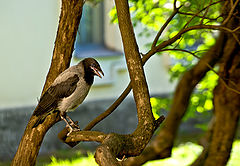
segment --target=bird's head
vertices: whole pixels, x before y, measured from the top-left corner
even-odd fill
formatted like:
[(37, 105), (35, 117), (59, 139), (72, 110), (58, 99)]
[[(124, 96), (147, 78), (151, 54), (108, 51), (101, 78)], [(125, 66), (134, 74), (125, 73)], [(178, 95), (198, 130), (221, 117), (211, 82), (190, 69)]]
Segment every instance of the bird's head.
[[(92, 74), (94, 76), (95, 75), (101, 78), (102, 78), (103, 75), (104, 77), (104, 74), (98, 62), (93, 58), (87, 58), (83, 60), (83, 63), (85, 70), (89, 72), (89, 74)], [(102, 73), (102, 76), (101, 75)]]

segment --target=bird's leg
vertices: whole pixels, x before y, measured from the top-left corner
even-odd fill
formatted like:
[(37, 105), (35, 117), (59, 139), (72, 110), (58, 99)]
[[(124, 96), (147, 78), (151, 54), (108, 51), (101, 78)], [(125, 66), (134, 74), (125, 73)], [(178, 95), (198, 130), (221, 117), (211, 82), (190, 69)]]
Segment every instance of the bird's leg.
[(66, 127), (69, 127), (70, 129), (70, 125), (72, 127), (69, 123), (66, 118), (66, 113), (64, 112), (60, 112), (60, 115), (61, 119), (65, 121), (66, 123)]
[[(61, 119), (65, 121), (66, 123), (66, 128), (67, 126), (70, 130), (68, 134), (66, 135), (68, 136), (74, 131), (79, 131), (80, 130), (79, 126), (76, 125), (70, 117), (66, 115), (66, 112), (61, 112), (60, 110), (60, 115)], [(70, 125), (69, 122), (66, 120), (69, 119), (69, 120), (71, 123)]]
[(61, 112), (60, 110), (60, 115), (61, 119), (65, 121), (66, 123), (66, 128), (67, 126), (70, 130), (68, 134), (67, 133), (67, 137), (73, 130), (73, 128), (69, 123), (66, 118), (66, 113), (65, 112)]
[(79, 125), (77, 125), (67, 114), (66, 117), (68, 120), (69, 122), (70, 120), (70, 125), (73, 127), (75, 127), (73, 128), (79, 130), (80, 129)]

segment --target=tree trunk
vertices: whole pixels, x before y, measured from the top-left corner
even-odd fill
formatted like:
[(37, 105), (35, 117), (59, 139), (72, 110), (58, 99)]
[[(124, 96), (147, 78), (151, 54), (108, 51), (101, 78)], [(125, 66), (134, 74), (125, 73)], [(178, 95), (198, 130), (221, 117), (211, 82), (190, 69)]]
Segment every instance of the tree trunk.
[(239, 46), (235, 39), (232, 37), (225, 46), (224, 57), (223, 61), (220, 66), (220, 76), (225, 79), (225, 83), (219, 79), (219, 83), (214, 91), (214, 101), (216, 122), (215, 122), (213, 130), (213, 134), (209, 149), (207, 158), (204, 165), (207, 166), (214, 166), (216, 165), (221, 166), (225, 166), (230, 156), (231, 149), (234, 138), (236, 131), (239, 118), (240, 110), (240, 95), (235, 92), (231, 91), (228, 87), (235, 89), (239, 89), (240, 85), (240, 51)]
[[(209, 129), (211, 134), (209, 141), (205, 147), (202, 153), (198, 158), (192, 165), (195, 166), (214, 166), (216, 165), (221, 166), (225, 166), (230, 156), (232, 145), (236, 131), (239, 118), (240, 110), (240, 103), (239, 101), (240, 97), (239, 93), (234, 92), (232, 89), (234, 89), (239, 92), (240, 76), (240, 68), (239, 70), (240, 57), (239, 59), (240, 53), (239, 42), (237, 42), (236, 38), (239, 38), (239, 35), (234, 36), (229, 33), (226, 36), (226, 44), (219, 48), (220, 49), (224, 48), (222, 59), (220, 65), (220, 69), (219, 74), (220, 78), (216, 87), (214, 91), (214, 121), (213, 128)], [(239, 19), (235, 15), (239, 17), (239, 13), (235, 11), (240, 11), (237, 7), (234, 12), (235, 16), (230, 19), (226, 26), (232, 29), (236, 28), (240, 26)], [(228, 5), (224, 10), (228, 15), (230, 10), (232, 10), (232, 6)]]
[[(55, 44), (51, 66), (46, 80), (44, 88), (42, 93), (44, 93), (46, 90), (58, 75), (67, 68), (69, 67), (75, 40), (80, 20), (82, 11), (83, 1), (81, 0), (73, 0), (69, 1), (67, 0), (62, 0), (62, 7), (57, 35), (56, 37)], [(32, 128), (33, 124), (37, 121), (37, 117), (33, 116), (31, 117), (23, 135), (17, 151), (11, 164), (13, 166), (30, 166), (35, 165), (36, 160), (41, 144), (46, 133), (55, 123), (59, 121), (59, 117), (57, 113), (49, 115), (43, 123), (43, 125), (39, 125), (37, 128)]]

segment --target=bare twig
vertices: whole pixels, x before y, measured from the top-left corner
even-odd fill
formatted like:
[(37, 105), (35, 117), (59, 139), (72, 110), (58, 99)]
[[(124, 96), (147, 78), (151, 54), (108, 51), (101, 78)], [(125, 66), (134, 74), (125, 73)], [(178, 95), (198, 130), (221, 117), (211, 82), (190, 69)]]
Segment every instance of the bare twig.
[(181, 5), (179, 8), (175, 8), (174, 6), (174, 11), (173, 12), (161, 28), (157, 34), (152, 44), (152, 48), (156, 46), (157, 42), (158, 41), (160, 36), (161, 36), (162, 33), (173, 18), (178, 12), (181, 7)]
[(234, 33), (240, 29), (240, 26), (238, 27), (233, 30), (232, 29), (232, 33)]
[(177, 48), (182, 40), (183, 39), (182, 35), (181, 37), (177, 43), (174, 47), (175, 48)]
[[(226, 82), (225, 79), (220, 76), (216, 70), (214, 70), (212, 66), (203, 60), (202, 59), (203, 64), (204, 62), (206, 66), (212, 71), (216, 74), (223, 83), (226, 88), (238, 94), (240, 94), (240, 91), (236, 89), (229, 87)], [(178, 51), (185, 52), (189, 54), (190, 54), (196, 58), (200, 60), (201, 58), (199, 57), (194, 53), (193, 52), (181, 49), (165, 49), (160, 51)], [(230, 80), (229, 83), (230, 83), (234, 86), (236, 85)]]
[(186, 28), (195, 17), (197, 16), (203, 11), (207, 9), (211, 6), (219, 3), (225, 0), (221, 0), (216, 2), (215, 2), (208, 5), (197, 12), (190, 18), (190, 21), (189, 19), (187, 23), (186, 23), (182, 29), (182, 30)]
[[(168, 40), (161, 43), (153, 49), (155, 50), (156, 49), (158, 50), (155, 52), (159, 51), (169, 45), (170, 45), (180, 38), (183, 34), (187, 32), (192, 30), (203, 29), (220, 30), (230, 32), (228, 33), (234, 34), (232, 30), (226, 27), (218, 25), (196, 25), (194, 26), (188, 27), (178, 32), (178, 34), (177, 34), (173, 37)], [(240, 44), (238, 40), (236, 41)]]
[(193, 14), (195, 13), (188, 13), (179, 11), (178, 13), (184, 15), (192, 16), (195, 15), (195, 17), (203, 18), (211, 21), (215, 21), (220, 17), (222, 16), (219, 16), (215, 18), (206, 17), (205, 15), (205, 17), (198, 14), (198, 15)]
[[(209, 10), (210, 6), (209, 5), (203, 15), (202, 20), (201, 18), (200, 24), (203, 24), (203, 22)], [(211, 5), (212, 1), (212, 0), (210, 2)]]
[(177, 0), (174, 0), (173, 5), (173, 9), (176, 10), (177, 10)]
[(113, 112), (121, 103), (126, 97), (128, 95), (132, 88), (131, 86), (131, 82), (130, 82), (127, 87), (119, 97), (105, 112), (101, 114), (88, 124), (84, 129), (85, 130), (90, 130), (99, 122), (105, 118)]
[(227, 17), (223, 22), (222, 25), (225, 25), (229, 20), (231, 18), (236, 7), (239, 3), (239, 0), (236, 0), (233, 6), (232, 6), (230, 11)]

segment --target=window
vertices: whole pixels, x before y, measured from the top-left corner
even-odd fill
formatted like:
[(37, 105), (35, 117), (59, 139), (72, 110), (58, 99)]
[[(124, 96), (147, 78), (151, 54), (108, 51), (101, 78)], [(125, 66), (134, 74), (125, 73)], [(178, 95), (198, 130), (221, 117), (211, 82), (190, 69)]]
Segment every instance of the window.
[(92, 6), (94, 5), (88, 4), (84, 5), (82, 17), (78, 31), (77, 38), (76, 36), (75, 46), (74, 57), (78, 58), (91, 57), (103, 57), (108, 56), (119, 55), (119, 52), (117, 52), (107, 49), (104, 44), (104, 15), (103, 11), (104, 7), (103, 2), (101, 2), (96, 5)]

